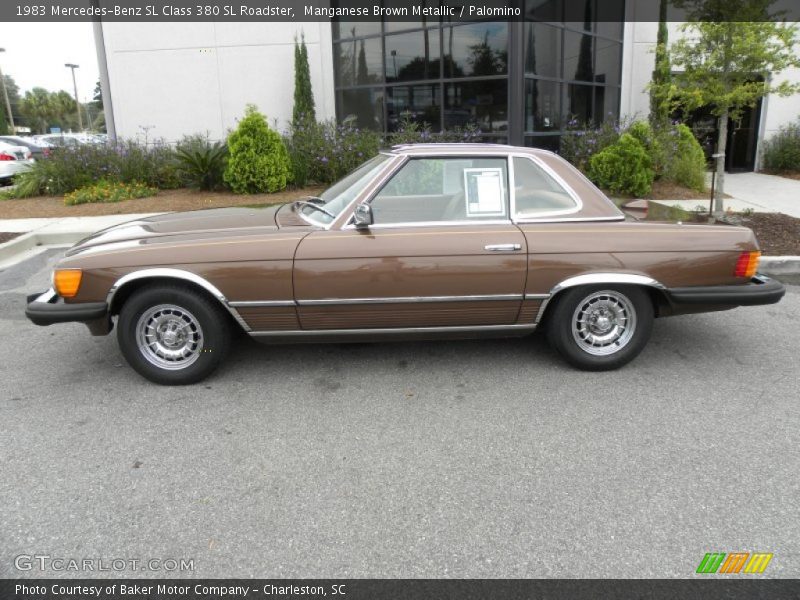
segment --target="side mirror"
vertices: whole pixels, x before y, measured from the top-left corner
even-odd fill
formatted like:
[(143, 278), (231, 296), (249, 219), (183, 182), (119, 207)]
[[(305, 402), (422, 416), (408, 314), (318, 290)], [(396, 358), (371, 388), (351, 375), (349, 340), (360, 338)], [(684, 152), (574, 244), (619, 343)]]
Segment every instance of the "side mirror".
[(354, 222), (356, 229), (368, 229), (373, 223), (373, 216), (370, 204), (362, 203), (356, 206), (353, 216)]

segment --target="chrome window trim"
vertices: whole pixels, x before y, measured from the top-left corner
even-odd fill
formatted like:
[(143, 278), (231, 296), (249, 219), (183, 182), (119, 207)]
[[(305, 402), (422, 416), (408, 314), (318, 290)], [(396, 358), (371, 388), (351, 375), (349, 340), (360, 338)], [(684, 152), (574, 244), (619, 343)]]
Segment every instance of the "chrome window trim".
[(281, 337), (306, 337), (360, 335), (376, 335), (389, 334), (467, 332), (523, 332), (532, 331), (536, 328), (536, 324), (514, 324), (510, 325), (460, 326), (425, 327), (372, 328), (352, 329), (291, 330), (275, 330), (253, 331), (248, 333), (253, 337), (264, 337), (268, 336)]
[(602, 217), (576, 217), (536, 219), (524, 219), (515, 221), (516, 224), (556, 223), (571, 222), (594, 222), (625, 221), (625, 216), (604, 216)]
[[(322, 230), (328, 231), (347, 213), (358, 199), (360, 193), (338, 213), (331, 222), (326, 225), (312, 219), (300, 211), (296, 211), (305, 221), (314, 226), (318, 227)], [(383, 155), (389, 157), (384, 168), (388, 169), (391, 165), (400, 155), (393, 152), (383, 151), (379, 151), (376, 156)], [(381, 170), (377, 176), (369, 181), (365, 187), (367, 188), (380, 177)], [(348, 222), (352, 215), (347, 218)], [(336, 183), (335, 181), (331, 186), (330, 187)], [(367, 162), (366, 160), (362, 165)], [(373, 160), (371, 158), (367, 160)]]
[[(511, 200), (511, 218), (514, 223), (525, 222), (542, 222), (543, 218), (553, 217), (564, 215), (574, 214), (583, 210), (584, 205), (579, 195), (550, 166), (534, 155), (510, 152), (509, 155), (509, 173), (515, 177), (512, 179)], [(544, 211), (533, 217), (526, 217), (520, 218), (517, 216), (516, 203), (516, 186), (514, 166), (514, 158), (528, 159), (538, 167), (539, 167), (557, 183), (572, 199), (575, 204), (572, 208), (560, 210)]]
[[(509, 220), (475, 220), (471, 221), (432, 221), (408, 222), (388, 224), (378, 224), (369, 226), (369, 230), (378, 229), (410, 228), (417, 227), (435, 227), (439, 226), (446, 227), (465, 226), (488, 225), (510, 225), (513, 223)], [(353, 224), (348, 224), (341, 229), (344, 230), (355, 230), (357, 229)]]
[(356, 305), (361, 304), (390, 304), (423, 303), (458, 302), (483, 301), (518, 301), (523, 299), (523, 294), (498, 294), (494, 295), (470, 295), (448, 296), (421, 296), (399, 297), (377, 297), (355, 298), (335, 298), (304, 300), (297, 300), (298, 306)]
[(109, 290), (106, 299), (110, 311), (113, 305), (114, 297), (121, 288), (130, 282), (142, 279), (155, 278), (177, 279), (190, 282), (198, 285), (213, 295), (242, 327), (249, 333), (252, 329), (247, 325), (235, 309), (230, 307), (224, 294), (215, 286), (202, 277), (194, 273), (180, 269), (168, 268), (149, 268), (128, 273), (117, 280)]
[(352, 223), (354, 209), (356, 205), (373, 197), (385, 185), (386, 181), (404, 165), (410, 159), (405, 155), (396, 154), (392, 152), (379, 152), (390, 157), (384, 170), (375, 177), (365, 188), (369, 188), (374, 184), (374, 191), (366, 198), (364, 198), (364, 193), (357, 195), (325, 230), (330, 230), (336, 222), (341, 221), (344, 217), (344, 225), (340, 226), (339, 230), (350, 229), (355, 229), (355, 226), (349, 227)]
[(575, 276), (562, 281), (552, 288), (548, 296), (542, 303), (537, 313), (535, 324), (539, 324), (544, 314), (546, 308), (555, 295), (562, 290), (581, 285), (601, 285), (610, 284), (639, 285), (662, 290), (668, 289), (662, 283), (648, 276), (629, 273), (615, 273), (603, 272), (601, 273), (591, 273)]

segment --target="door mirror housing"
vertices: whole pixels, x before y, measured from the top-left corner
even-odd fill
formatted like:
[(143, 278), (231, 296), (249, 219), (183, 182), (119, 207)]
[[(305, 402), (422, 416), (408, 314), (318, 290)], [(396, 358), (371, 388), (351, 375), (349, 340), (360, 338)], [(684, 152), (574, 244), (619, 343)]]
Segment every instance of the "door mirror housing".
[(362, 203), (356, 206), (353, 214), (353, 218), (356, 229), (368, 229), (373, 223), (373, 215), (370, 204)]

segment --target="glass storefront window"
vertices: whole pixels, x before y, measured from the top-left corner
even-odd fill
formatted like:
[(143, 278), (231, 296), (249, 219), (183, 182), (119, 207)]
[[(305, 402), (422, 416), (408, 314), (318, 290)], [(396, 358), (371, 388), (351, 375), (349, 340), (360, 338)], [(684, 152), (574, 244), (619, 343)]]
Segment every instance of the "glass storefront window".
[(341, 90), (338, 95), (339, 103), (339, 120), (352, 120), (357, 127), (383, 131), (384, 129), (383, 116), (384, 88), (356, 88), (358, 89)]
[(620, 85), (620, 69), (622, 45), (617, 42), (600, 38), (597, 38), (596, 47), (596, 60), (594, 81), (608, 85)]
[(467, 25), (447, 27), (442, 30), (445, 78), (453, 78), (469, 76), (486, 76), (506, 74), (508, 69), (508, 23), (485, 22)]
[(552, 131), (561, 129), (561, 84), (553, 81), (527, 79), (526, 83), (525, 100), (525, 131)]
[(563, 110), (564, 118), (567, 121), (574, 119), (581, 123), (591, 123), (594, 119), (593, 100), (594, 86), (577, 84), (566, 84)]
[(385, 36), (385, 70), (387, 82), (438, 79), (440, 75), (440, 37), (438, 29)]
[(407, 86), (396, 86), (388, 87), (386, 100), (387, 112), (387, 131), (396, 131), (400, 123), (405, 120), (429, 126), (432, 131), (441, 131), (441, 88), (439, 83), (425, 85)]
[(506, 79), (500, 80), (455, 82), (446, 84), (445, 99), (444, 126), (448, 129), (469, 124), (476, 125), (483, 133), (506, 133), (508, 129), (508, 84)]
[(556, 78), (561, 76), (561, 46), (562, 30), (552, 26), (543, 24), (525, 23), (525, 73)]
[(346, 86), (375, 84), (383, 82), (382, 57), (382, 38), (372, 38), (359, 40), (345, 41), (334, 44), (334, 51), (337, 86), (341, 87)]
[(590, 82), (594, 79), (593, 53), (595, 38), (588, 34), (584, 34), (565, 30), (564, 35), (564, 49), (563, 74), (565, 80), (585, 81)]

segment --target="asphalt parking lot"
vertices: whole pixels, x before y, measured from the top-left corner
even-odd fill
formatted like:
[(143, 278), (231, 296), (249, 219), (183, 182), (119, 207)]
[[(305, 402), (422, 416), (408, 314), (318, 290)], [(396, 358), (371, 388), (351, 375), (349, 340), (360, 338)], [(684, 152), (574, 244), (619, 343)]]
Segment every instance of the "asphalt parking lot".
[(114, 337), (94, 338), (78, 323), (39, 329), (24, 320), (24, 294), (46, 288), (53, 251), (0, 273), (0, 577), (80, 576), (79, 572), (16, 571), (13, 559), (22, 554), (69, 558), (193, 559), (193, 573), (122, 571), (123, 576), (266, 577), (689, 577), (706, 552), (762, 551), (775, 553), (765, 576), (800, 576), (800, 351), (800, 287), (791, 287), (780, 305), (658, 320), (649, 346), (635, 362), (617, 373), (576, 372), (554, 357), (541, 335), (519, 340), (265, 347), (244, 338), (218, 374), (203, 384), (184, 388), (160, 388), (142, 379), (123, 362)]

